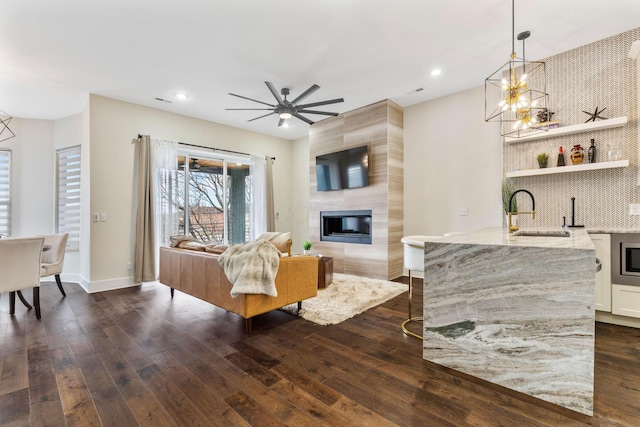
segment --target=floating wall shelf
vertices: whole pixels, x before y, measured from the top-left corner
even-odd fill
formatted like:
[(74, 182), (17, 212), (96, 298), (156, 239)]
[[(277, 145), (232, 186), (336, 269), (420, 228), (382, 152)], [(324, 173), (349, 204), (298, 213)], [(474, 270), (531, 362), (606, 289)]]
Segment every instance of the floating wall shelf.
[(551, 138), (566, 135), (590, 131), (621, 127), (627, 123), (627, 116), (604, 120), (554, 128), (544, 132), (537, 133), (519, 138), (505, 137), (505, 142), (512, 143)]
[(540, 175), (575, 172), (580, 171), (626, 167), (629, 166), (629, 160), (622, 160), (618, 161), (612, 161), (587, 164), (571, 165), (556, 167), (533, 169), (510, 171), (506, 173), (506, 177), (518, 177)]

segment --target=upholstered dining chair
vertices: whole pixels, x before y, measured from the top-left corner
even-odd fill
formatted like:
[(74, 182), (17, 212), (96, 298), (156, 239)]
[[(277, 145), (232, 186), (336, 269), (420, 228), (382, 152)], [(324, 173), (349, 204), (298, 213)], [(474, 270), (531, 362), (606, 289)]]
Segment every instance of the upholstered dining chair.
[(54, 275), (58, 287), (63, 296), (66, 297), (66, 295), (60, 277), (63, 268), (66, 246), (69, 234), (64, 232), (63, 234), (43, 235), (39, 235), (36, 237), (44, 237), (44, 246), (50, 246), (50, 249), (43, 252), (42, 255), (42, 266), (41, 277)]
[(40, 302), (39, 297), (39, 287), (42, 250), (44, 242), (44, 238), (40, 237), (31, 237), (27, 238), (4, 238), (0, 239), (0, 293), (10, 293), (10, 314), (15, 315), (15, 293), (24, 289), (33, 288), (33, 297), (37, 320), (41, 318)]

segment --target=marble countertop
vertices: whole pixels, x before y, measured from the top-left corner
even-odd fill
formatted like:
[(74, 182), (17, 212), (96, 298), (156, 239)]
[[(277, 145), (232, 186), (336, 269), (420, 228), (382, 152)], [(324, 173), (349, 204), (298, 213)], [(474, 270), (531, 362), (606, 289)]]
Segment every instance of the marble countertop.
[[(583, 228), (572, 228), (566, 229), (570, 235), (569, 237), (527, 236), (515, 236), (507, 232), (507, 228), (495, 227), (490, 227), (472, 231), (447, 237), (428, 239), (427, 241), (435, 243), (475, 244), (482, 245), (500, 245), (505, 246), (528, 247), (566, 248), (579, 249), (595, 249), (587, 231)], [(521, 231), (544, 232), (547, 231), (558, 232), (566, 230), (559, 227), (552, 228), (529, 228), (519, 230)]]
[(595, 234), (619, 234), (636, 233), (640, 233), (640, 228), (615, 228), (604, 226), (595, 226), (587, 228), (588, 233)]

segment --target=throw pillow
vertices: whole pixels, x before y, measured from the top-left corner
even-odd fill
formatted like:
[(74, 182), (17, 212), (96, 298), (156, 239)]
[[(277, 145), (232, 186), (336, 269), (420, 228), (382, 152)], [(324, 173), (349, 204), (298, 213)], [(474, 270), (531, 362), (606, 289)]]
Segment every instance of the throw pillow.
[(205, 252), (204, 251), (206, 250), (206, 246), (203, 244), (199, 242), (195, 241), (182, 241), (178, 243), (176, 247), (184, 249), (199, 251)]
[(290, 255), (291, 243), (291, 232), (266, 232), (261, 235), (257, 240), (263, 239), (269, 241), (284, 255)]
[(182, 241), (191, 242), (198, 242), (198, 240), (191, 236), (179, 235), (172, 235), (174, 236), (170, 236), (170, 247), (178, 247), (179, 243), (184, 242)]

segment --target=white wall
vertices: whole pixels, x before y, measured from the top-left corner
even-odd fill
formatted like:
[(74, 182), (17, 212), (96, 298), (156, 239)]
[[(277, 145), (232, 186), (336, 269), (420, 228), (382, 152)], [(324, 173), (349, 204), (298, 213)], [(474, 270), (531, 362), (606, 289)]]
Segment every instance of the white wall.
[[(464, 231), (502, 224), (501, 197), (501, 141), (497, 124), (484, 122), (484, 88), (480, 87), (405, 108), (404, 113), (404, 235), (438, 235), (452, 231)], [(468, 216), (459, 216), (459, 208), (468, 208)]]
[(55, 161), (53, 143), (54, 122), (49, 120), (37, 120), (12, 118), (11, 128), (17, 136), (4, 142), (3, 146), (12, 149), (11, 189), (12, 193), (12, 237), (19, 237), (50, 233), (54, 231), (54, 201), (53, 190), (55, 186), (54, 175), (54, 169)]
[(293, 243), (292, 248), (292, 253), (301, 253), (303, 249), (302, 245), (305, 240), (309, 240), (309, 193), (310, 191), (309, 140), (308, 136), (293, 141), (292, 146), (292, 201), (293, 205), (291, 222), (292, 226), (291, 230)]
[(91, 189), (90, 212), (106, 213), (108, 221), (91, 223), (91, 275), (90, 292), (132, 285), (133, 270), (128, 269), (134, 258), (135, 223), (134, 200), (136, 146), (134, 141), (138, 134), (147, 134), (152, 137), (261, 155), (268, 155), (276, 157), (274, 164), (274, 205), (280, 216), (276, 221), (276, 231), (292, 230), (292, 150), (290, 141), (246, 131), (219, 124), (103, 97), (90, 95), (90, 139)]

